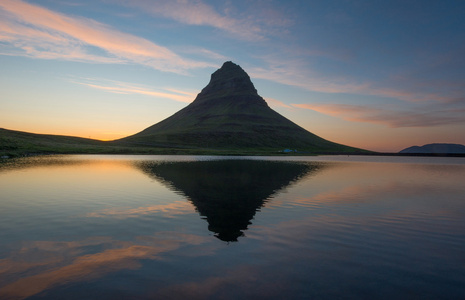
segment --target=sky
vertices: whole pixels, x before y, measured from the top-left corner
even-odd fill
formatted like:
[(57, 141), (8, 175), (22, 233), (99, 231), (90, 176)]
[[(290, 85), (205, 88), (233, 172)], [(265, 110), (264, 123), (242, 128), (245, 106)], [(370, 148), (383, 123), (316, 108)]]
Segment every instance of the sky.
[(397, 152), (409, 146), (433, 143), (465, 143), (465, 0), (434, 1), (422, 0), (351, 1), (347, 0), (284, 1), (250, 0), (218, 1), (196, 0), (45, 0), (30, 1), (0, 0), (0, 128), (38, 133), (68, 135), (105, 140), (112, 140), (134, 134), (168, 117), (189, 104), (208, 83), (212, 73), (226, 61), (233, 61), (247, 72), (259, 93), (274, 110), (313, 133), (334, 142), (375, 151)]

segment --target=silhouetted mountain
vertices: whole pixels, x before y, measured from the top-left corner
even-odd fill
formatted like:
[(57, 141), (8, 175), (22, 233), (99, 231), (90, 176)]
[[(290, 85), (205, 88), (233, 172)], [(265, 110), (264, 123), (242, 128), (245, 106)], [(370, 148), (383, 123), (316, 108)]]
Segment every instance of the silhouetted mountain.
[(465, 154), (465, 146), (460, 144), (437, 143), (428, 144), (421, 146), (415, 146), (409, 147), (400, 151), (399, 153), (422, 154)]
[(201, 91), (193, 102), (170, 117), (136, 134), (117, 141), (126, 144), (170, 147), (227, 148), (231, 149), (244, 148), (269, 148), (282, 149), (289, 148), (321, 152), (356, 152), (362, 150), (334, 143), (321, 138), (297, 125), (270, 108), (263, 98), (259, 96), (247, 73), (239, 66), (231, 62), (225, 62), (221, 68), (212, 74), (209, 84)]
[(255, 214), (264, 204), (269, 199), (278, 192), (309, 173), (317, 171), (321, 165), (296, 162), (287, 162), (252, 160), (218, 160), (212, 161), (176, 162), (158, 163), (142, 163), (137, 166), (150, 176), (163, 183), (173, 190), (181, 193), (186, 196), (188, 200), (192, 202), (201, 216), (205, 217), (209, 225), (208, 229), (215, 233), (216, 237), (224, 241), (236, 241), (248, 227)]

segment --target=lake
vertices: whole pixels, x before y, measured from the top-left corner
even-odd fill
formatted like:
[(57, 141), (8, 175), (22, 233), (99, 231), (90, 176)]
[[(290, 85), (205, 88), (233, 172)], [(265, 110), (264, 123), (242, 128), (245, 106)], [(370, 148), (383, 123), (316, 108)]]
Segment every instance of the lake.
[(465, 299), (465, 158), (329, 156), (301, 157), (117, 156), (113, 155), (71, 155), (67, 156), (32, 157), (6, 161), (0, 164), (0, 299)]

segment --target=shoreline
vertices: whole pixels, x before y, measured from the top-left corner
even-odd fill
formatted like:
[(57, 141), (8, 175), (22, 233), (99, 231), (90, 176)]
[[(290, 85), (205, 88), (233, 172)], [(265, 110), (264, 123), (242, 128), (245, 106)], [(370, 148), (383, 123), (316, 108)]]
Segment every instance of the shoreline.
[(288, 153), (269, 151), (260, 151), (232, 150), (234, 151), (216, 149), (211, 151), (203, 151), (199, 149), (149, 149), (145, 151), (136, 151), (134, 148), (129, 151), (66, 151), (23, 152), (2, 154), (0, 157), (0, 162), (17, 158), (42, 156), (61, 155), (158, 155), (165, 156), (180, 155), (203, 156), (207, 155), (212, 156), (275, 156), (280, 157), (333, 156), (376, 156), (399, 157), (465, 157), (465, 154), (459, 153), (389, 153), (382, 152), (362, 153), (332, 152), (328, 153), (324, 152), (298, 152)]

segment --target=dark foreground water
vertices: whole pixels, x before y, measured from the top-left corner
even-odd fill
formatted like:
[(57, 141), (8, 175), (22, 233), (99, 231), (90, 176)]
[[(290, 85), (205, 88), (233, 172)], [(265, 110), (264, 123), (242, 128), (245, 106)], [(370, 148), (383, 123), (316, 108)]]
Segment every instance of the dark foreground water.
[(312, 157), (306, 158), (244, 158), (157, 156), (61, 156), (23, 159), (0, 164), (0, 299), (401, 299), (465, 299), (465, 158)]

